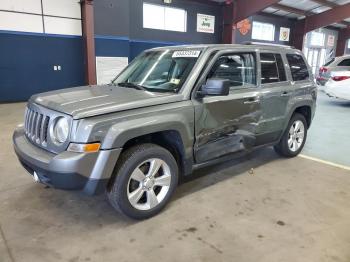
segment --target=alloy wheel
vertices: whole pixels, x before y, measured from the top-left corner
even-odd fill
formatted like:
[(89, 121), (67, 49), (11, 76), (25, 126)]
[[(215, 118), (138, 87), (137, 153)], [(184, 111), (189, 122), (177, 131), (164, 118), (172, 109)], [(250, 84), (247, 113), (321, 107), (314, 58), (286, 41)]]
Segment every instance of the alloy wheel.
[(163, 201), (167, 194), (169, 190), (171, 181), (171, 174), (170, 169), (166, 162), (158, 158), (153, 158), (147, 160), (143, 162), (138, 166), (133, 171), (129, 179), (127, 187), (127, 196), (130, 203), (133, 207), (139, 210), (149, 210), (155, 207)]
[(294, 152), (298, 151), (302, 145), (304, 140), (305, 134), (305, 128), (303, 122), (299, 120), (296, 120), (291, 126), (289, 131), (288, 140), (288, 146), (291, 151)]

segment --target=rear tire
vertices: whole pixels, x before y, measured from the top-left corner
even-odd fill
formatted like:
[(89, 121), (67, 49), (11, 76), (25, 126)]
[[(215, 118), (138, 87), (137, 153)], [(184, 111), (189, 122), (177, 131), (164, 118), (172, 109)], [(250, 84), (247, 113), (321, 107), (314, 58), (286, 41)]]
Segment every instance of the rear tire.
[(287, 157), (295, 157), (300, 153), (304, 146), (307, 136), (307, 123), (305, 117), (299, 113), (295, 113), (290, 120), (288, 125), (280, 141), (274, 148), (277, 153), (282, 156)]
[(178, 168), (177, 163), (172, 154), (166, 149), (154, 144), (142, 144), (134, 146), (123, 153), (114, 171), (113, 177), (115, 178), (107, 192), (107, 196), (110, 203), (117, 211), (133, 219), (145, 219), (153, 216), (160, 212), (169, 201), (174, 192), (178, 182)]

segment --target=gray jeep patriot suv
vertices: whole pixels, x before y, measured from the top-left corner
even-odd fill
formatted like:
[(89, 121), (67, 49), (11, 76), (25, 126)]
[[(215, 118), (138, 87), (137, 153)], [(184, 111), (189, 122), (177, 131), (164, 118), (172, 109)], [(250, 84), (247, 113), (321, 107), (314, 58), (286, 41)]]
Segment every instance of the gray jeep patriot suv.
[(136, 58), (108, 85), (79, 87), (44, 93), (32, 96), (27, 105), (24, 124), (16, 129), (13, 136), (14, 149), (20, 161), (36, 181), (58, 188), (82, 190), (90, 195), (105, 191), (112, 206), (127, 216), (138, 219), (148, 218), (158, 213), (169, 201), (178, 183), (178, 177), (189, 175), (195, 169), (225, 160), (262, 146), (274, 146), (276, 152), (285, 157), (294, 157), (302, 150), (315, 110), (316, 88), (311, 71), (300, 51), (286, 47), (255, 45), (190, 45), (159, 48), (145, 51)]

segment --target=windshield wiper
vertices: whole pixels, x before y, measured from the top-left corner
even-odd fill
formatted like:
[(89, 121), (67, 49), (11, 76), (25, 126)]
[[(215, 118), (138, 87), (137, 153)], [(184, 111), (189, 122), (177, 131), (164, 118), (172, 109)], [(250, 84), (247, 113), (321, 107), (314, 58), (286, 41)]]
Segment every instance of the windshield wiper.
[(120, 82), (122, 83), (118, 83), (117, 85), (123, 87), (132, 88), (136, 88), (134, 89), (140, 90), (147, 91), (147, 89), (141, 85), (135, 84), (136, 83), (126, 82)]

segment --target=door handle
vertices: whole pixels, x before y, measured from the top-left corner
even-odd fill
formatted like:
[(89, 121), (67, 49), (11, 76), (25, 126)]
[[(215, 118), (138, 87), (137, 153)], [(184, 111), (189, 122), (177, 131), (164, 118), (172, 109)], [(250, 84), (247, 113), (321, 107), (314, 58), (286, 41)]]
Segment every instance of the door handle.
[(259, 97), (252, 97), (248, 98), (245, 102), (244, 100), (244, 104), (250, 104), (259, 103), (260, 101)]
[(283, 92), (282, 92), (280, 96), (283, 97), (285, 97), (290, 96), (289, 92), (285, 91)]

